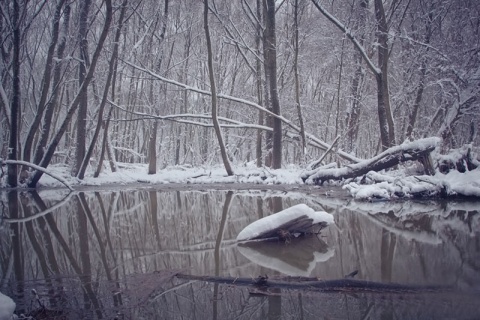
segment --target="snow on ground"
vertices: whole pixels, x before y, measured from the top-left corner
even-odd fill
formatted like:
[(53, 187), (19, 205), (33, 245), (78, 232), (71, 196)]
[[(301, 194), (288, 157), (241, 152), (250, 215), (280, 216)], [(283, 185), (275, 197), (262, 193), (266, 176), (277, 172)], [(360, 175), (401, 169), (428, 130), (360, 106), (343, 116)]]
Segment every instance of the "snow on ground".
[[(302, 169), (294, 166), (289, 166), (284, 169), (257, 168), (254, 164), (235, 167), (234, 169), (235, 175), (231, 176), (227, 175), (224, 167), (220, 166), (201, 167), (181, 166), (173, 166), (157, 171), (157, 173), (152, 175), (147, 174), (148, 168), (146, 164), (119, 164), (119, 170), (115, 173), (106, 168), (98, 178), (94, 178), (92, 172), (87, 172), (86, 176), (83, 181), (70, 176), (70, 168), (63, 165), (53, 165), (48, 167), (49, 171), (53, 172), (57, 175), (65, 179), (70, 185), (93, 186), (113, 184), (118, 185), (126, 185), (140, 182), (154, 184), (185, 183), (207, 184), (216, 183), (242, 183), (269, 184), (302, 184), (303, 182), (300, 177)], [(38, 184), (39, 187), (60, 187), (64, 186), (60, 182), (49, 176), (43, 175)], [(0, 185), (4, 185), (4, 180)]]
[(329, 225), (334, 223), (333, 215), (326, 212), (320, 211), (317, 212), (313, 209), (304, 204), (299, 204), (258, 220), (248, 225), (238, 234), (237, 239), (239, 241), (249, 240), (254, 238), (265, 232), (276, 229), (288, 222), (292, 221), (303, 216), (312, 219), (312, 224), (319, 224), (324, 222)]
[(13, 300), (9, 297), (5, 295), (0, 292), (0, 320), (7, 320), (14, 319), (14, 315), (13, 314), (15, 310), (16, 306), (16, 305)]
[[(62, 178), (69, 186), (98, 186), (113, 185), (118, 186), (142, 183), (154, 185), (163, 184), (240, 184), (244, 183), (266, 185), (303, 185), (304, 183), (301, 177), (305, 170), (299, 166), (288, 165), (281, 169), (259, 168), (252, 163), (234, 167), (234, 176), (228, 176), (223, 166), (219, 165), (213, 166), (192, 167), (187, 165), (181, 166), (171, 166), (157, 171), (157, 173), (152, 175), (147, 174), (147, 164), (136, 164), (118, 163), (119, 171), (111, 172), (106, 166), (98, 178), (94, 178), (92, 167), (88, 170), (85, 178), (81, 180), (71, 176), (69, 166), (60, 164), (48, 166), (48, 171), (54, 175)], [(455, 196), (480, 197), (480, 168), (463, 173), (453, 170), (446, 174), (438, 172), (435, 176), (412, 175), (412, 167), (386, 172), (370, 172), (366, 175), (361, 184), (356, 179), (339, 182), (333, 182), (334, 185), (343, 185), (353, 198), (360, 200), (388, 200), (401, 198), (422, 197)], [(52, 177), (44, 174), (38, 183), (38, 187), (56, 187), (65, 188), (64, 184)], [(0, 188), (6, 187), (6, 173), (0, 179)]]

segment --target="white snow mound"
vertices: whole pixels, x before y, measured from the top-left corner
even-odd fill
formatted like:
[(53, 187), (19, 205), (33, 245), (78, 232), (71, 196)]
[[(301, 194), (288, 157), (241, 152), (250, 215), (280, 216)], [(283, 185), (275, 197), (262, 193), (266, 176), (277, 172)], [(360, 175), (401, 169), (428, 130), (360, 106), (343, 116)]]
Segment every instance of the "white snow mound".
[(306, 216), (309, 218), (313, 219), (312, 224), (325, 223), (329, 225), (334, 223), (334, 216), (328, 213), (321, 211), (316, 211), (304, 204), (299, 204), (258, 220), (245, 227), (238, 235), (236, 240), (241, 241), (248, 240), (256, 237), (262, 233), (279, 227), (288, 222), (296, 219), (302, 216)]
[(0, 292), (0, 320), (7, 320), (14, 319), (14, 315), (13, 314), (15, 310), (16, 306), (15, 302), (9, 297), (5, 295)]

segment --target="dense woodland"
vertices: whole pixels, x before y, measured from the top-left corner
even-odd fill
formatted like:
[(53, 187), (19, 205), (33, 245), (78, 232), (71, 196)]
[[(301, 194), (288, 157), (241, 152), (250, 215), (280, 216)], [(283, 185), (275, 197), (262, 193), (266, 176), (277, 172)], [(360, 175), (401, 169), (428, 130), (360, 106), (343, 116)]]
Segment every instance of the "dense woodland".
[(115, 171), (121, 162), (149, 163), (149, 174), (172, 165), (208, 166), (221, 163), (230, 175), (237, 166), (250, 162), (275, 168), (293, 164), (304, 166), (322, 157), (327, 150), (333, 149), (325, 160), (349, 163), (368, 158), (404, 141), (433, 136), (441, 137), (444, 151), (470, 143), (478, 147), (480, 139), (477, 135), (480, 119), (480, 2), (476, 0), (354, 0), (336, 1), (314, 0), (203, 0), (160, 1), (146, 0), (11, 0), (0, 3), (0, 159), (9, 165), (2, 167), (2, 175), (8, 174), (8, 185), (21, 183), (34, 187), (49, 164), (65, 163), (73, 175), (82, 180), (88, 167), (97, 177), (106, 166)]

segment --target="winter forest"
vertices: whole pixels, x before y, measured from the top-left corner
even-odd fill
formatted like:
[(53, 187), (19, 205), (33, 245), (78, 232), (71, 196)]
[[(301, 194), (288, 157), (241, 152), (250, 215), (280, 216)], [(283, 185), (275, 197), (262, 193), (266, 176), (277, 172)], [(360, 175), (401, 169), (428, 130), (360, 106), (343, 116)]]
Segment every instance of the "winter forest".
[(116, 0), (9, 0), (0, 3), (0, 160), (4, 161), (1, 172), (10, 186), (25, 185), (34, 188), (44, 172), (40, 169), (53, 164), (67, 164), (72, 176), (83, 179), (88, 168), (98, 177), (104, 169), (117, 171), (117, 163), (148, 163), (148, 174), (175, 165), (201, 166), (221, 164), (231, 176), (237, 167), (249, 163), (274, 169), (291, 165), (304, 166), (325, 156), (324, 161), (344, 165), (374, 156), (401, 143), (428, 137), (440, 137), (443, 152), (466, 144), (479, 145), (480, 99), (480, 2), (476, 0), (276, 0), (180, 0)]

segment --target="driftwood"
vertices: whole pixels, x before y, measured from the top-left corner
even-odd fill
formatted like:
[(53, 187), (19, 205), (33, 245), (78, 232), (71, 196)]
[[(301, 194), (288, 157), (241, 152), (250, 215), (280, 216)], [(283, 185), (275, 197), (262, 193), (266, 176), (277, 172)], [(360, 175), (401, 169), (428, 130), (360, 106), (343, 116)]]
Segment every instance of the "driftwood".
[(393, 167), (402, 162), (418, 160), (424, 165), (425, 173), (432, 175), (434, 172), (430, 158), (430, 154), (436, 147), (440, 140), (437, 138), (427, 138), (389, 148), (375, 157), (337, 169), (323, 169), (308, 171), (302, 175), (303, 181), (308, 183), (321, 184), (326, 181), (331, 180), (340, 180), (358, 177), (372, 171), (379, 171)]
[(254, 279), (250, 278), (243, 278), (212, 276), (197, 276), (178, 273), (175, 277), (179, 279), (188, 280), (194, 280), (222, 284), (229, 285), (250, 287), (264, 291), (268, 289), (280, 289), (303, 290), (309, 291), (333, 293), (337, 292), (360, 293), (424, 293), (449, 292), (455, 290), (451, 287), (443, 286), (429, 286), (407, 285), (395, 283), (388, 283), (359, 280), (348, 278), (332, 280), (320, 280), (316, 278), (306, 277), (285, 277), (277, 279), (269, 279), (268, 276), (261, 276)]

